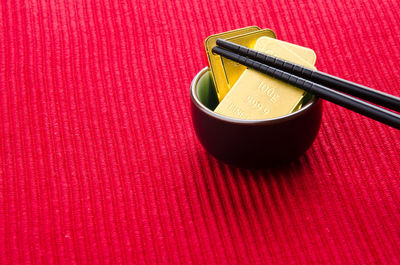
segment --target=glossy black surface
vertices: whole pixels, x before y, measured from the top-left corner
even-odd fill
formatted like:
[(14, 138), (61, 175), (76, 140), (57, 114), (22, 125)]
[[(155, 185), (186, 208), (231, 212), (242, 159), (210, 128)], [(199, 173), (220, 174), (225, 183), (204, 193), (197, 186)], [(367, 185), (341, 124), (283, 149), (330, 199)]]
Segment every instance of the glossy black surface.
[(215, 107), (216, 101), (216, 97), (209, 72), (205, 67), (194, 79), (191, 86), (191, 105), (193, 126), (200, 141), (205, 149), (217, 158), (225, 162), (245, 167), (267, 167), (276, 164), (284, 163), (294, 159), (303, 154), (311, 145), (317, 135), (320, 126), (322, 114), (322, 101), (318, 99), (314, 98), (305, 106), (297, 112), (278, 118), (266, 120), (252, 120), (254, 121), (234, 119), (217, 114), (212, 111)]

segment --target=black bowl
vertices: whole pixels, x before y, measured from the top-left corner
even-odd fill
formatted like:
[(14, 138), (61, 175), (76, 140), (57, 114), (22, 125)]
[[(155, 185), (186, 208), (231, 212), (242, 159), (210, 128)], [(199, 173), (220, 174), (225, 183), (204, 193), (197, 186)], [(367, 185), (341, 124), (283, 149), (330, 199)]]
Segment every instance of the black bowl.
[(242, 120), (228, 117), (213, 112), (218, 102), (208, 66), (199, 72), (193, 79), (190, 90), (191, 96), (191, 105), (193, 126), (200, 142), (207, 151), (217, 158), (227, 163), (245, 167), (266, 167), (278, 164), (285, 163), (297, 158), (306, 152), (316, 138), (320, 126), (322, 115), (322, 101), (314, 96), (307, 104), (297, 111), (281, 117), (263, 120)]

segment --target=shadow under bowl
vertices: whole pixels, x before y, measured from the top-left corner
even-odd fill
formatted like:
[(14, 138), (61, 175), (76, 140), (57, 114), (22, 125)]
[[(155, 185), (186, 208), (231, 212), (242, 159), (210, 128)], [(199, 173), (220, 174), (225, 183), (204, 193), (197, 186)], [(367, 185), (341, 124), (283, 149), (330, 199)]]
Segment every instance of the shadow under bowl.
[(308, 103), (299, 110), (284, 116), (265, 120), (243, 120), (232, 118), (218, 114), (213, 111), (218, 104), (217, 97), (208, 67), (206, 67), (199, 72), (194, 78), (190, 87), (192, 121), (197, 137), (205, 149), (215, 157), (227, 163), (242, 167), (267, 167), (288, 162), (304, 154), (314, 141), (318, 133), (322, 117), (322, 101), (316, 97), (312, 97)]

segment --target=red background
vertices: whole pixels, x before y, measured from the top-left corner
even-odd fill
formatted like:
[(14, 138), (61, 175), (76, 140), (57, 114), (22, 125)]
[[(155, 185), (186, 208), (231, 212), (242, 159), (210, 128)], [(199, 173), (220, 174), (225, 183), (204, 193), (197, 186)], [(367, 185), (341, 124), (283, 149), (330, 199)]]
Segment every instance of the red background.
[(301, 263), (336, 264), (398, 263), (400, 232), (400, 134), (396, 130), (329, 103), (325, 104), (323, 123), (317, 139), (308, 152), (298, 160), (281, 169), (245, 170), (222, 164), (204, 151), (196, 137), (191, 123), (189, 103), (189, 85), (195, 74), (206, 65), (203, 42), (208, 35), (250, 25), (276, 30), (278, 38), (315, 49), (318, 57), (316, 65), (320, 70), (400, 96), (400, 3), (394, 0), (342, 1), (306, 1), (288, 0), (263, 2), (243, 0), (220, 3), (216, 1), (97, 0), (93, 1), (10, 0), (1, 2), (0, 29), (0, 264), (192, 264), (265, 264), (297, 264)]

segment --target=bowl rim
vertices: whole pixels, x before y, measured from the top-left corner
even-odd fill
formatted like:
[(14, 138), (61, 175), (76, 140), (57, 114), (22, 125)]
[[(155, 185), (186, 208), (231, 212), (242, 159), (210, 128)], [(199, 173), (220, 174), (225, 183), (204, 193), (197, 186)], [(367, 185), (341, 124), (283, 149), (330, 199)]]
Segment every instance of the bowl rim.
[(199, 109), (207, 115), (215, 119), (230, 123), (238, 124), (253, 125), (263, 125), (274, 124), (288, 121), (296, 118), (303, 115), (310, 110), (312, 106), (316, 104), (320, 99), (314, 96), (307, 104), (298, 110), (292, 113), (282, 116), (274, 118), (254, 120), (244, 120), (230, 117), (219, 114), (207, 108), (204, 104), (199, 101), (197, 94), (197, 85), (201, 77), (208, 71), (209, 71), (209, 67), (205, 67), (196, 74), (191, 83), (190, 88), (191, 100), (196, 106)]

